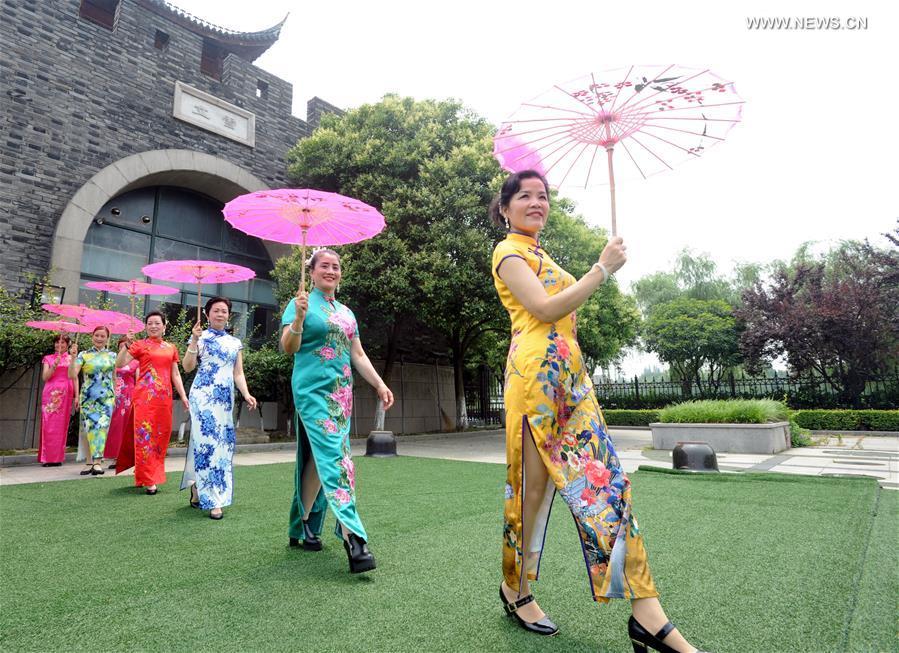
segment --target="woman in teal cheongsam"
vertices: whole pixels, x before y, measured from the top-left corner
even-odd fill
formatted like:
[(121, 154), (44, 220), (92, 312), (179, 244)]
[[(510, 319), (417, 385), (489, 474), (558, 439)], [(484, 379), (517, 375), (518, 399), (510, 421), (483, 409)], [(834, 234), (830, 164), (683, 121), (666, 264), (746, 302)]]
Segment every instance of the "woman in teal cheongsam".
[(393, 395), (374, 369), (362, 347), (355, 318), (351, 310), (336, 300), (334, 294), (341, 277), (340, 257), (330, 249), (316, 251), (309, 264), (314, 288), (308, 296), (302, 288), (286, 307), (282, 319), (281, 345), (288, 354), (295, 354), (292, 382), (297, 438), (297, 457), (294, 495), (290, 512), (289, 545), (315, 551), (322, 550), (320, 538), (326, 509), (330, 507), (337, 519), (336, 534), (342, 536), (352, 574), (375, 569), (375, 561), (367, 546), (368, 537), (356, 509), (355, 471), (350, 452), (349, 436), (353, 394), (353, 378), (351, 364), (375, 389), (386, 411), (393, 404)]
[(116, 355), (106, 348), (110, 332), (106, 326), (98, 326), (93, 330), (92, 338), (93, 348), (80, 352), (69, 368), (69, 377), (75, 379), (83, 371), (83, 381), (77, 402), (80, 407), (80, 424), (82, 435), (86, 437), (89, 450), (88, 466), (80, 475), (103, 475), (104, 471), (102, 465), (104, 449), (115, 403), (115, 387), (114, 383)]

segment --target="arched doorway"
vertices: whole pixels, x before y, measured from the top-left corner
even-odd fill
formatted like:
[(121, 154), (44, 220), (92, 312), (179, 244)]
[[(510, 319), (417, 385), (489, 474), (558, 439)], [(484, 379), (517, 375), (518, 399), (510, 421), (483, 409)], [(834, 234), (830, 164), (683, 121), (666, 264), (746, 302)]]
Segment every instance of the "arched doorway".
[[(290, 251), (289, 246), (251, 238), (252, 245), (222, 233), (224, 221), (219, 210), (226, 202), (241, 194), (268, 188), (262, 180), (231, 162), (206, 153), (188, 150), (168, 149), (142, 152), (121, 159), (98, 171), (73, 196), (62, 213), (54, 237), (50, 271), (53, 284), (64, 289), (65, 303), (79, 303), (95, 298), (83, 288), (84, 281), (101, 278), (110, 279), (142, 278), (139, 268), (151, 261), (181, 258), (218, 258), (242, 264), (237, 258), (246, 257), (265, 283), (273, 261)], [(249, 325), (265, 323), (271, 306), (263, 282), (245, 290), (249, 294), (241, 300), (252, 314)], [(264, 272), (256, 269), (263, 261), (259, 246), (267, 253)], [(176, 301), (191, 305), (189, 294), (182, 294)], [(151, 298), (143, 308), (153, 307), (163, 298)], [(249, 308), (259, 306), (259, 315)], [(119, 215), (112, 215), (113, 208), (119, 209)]]
[[(108, 299), (125, 313), (131, 308), (128, 298), (121, 295), (108, 295), (84, 288), (85, 282), (99, 280), (123, 280), (142, 278), (141, 267), (152, 262), (180, 259), (197, 259), (223, 261), (248, 267), (256, 272), (256, 277), (248, 282), (234, 284), (206, 285), (202, 288), (204, 296), (222, 295), (232, 300), (232, 325), (235, 335), (242, 338), (251, 334), (257, 339), (268, 337), (277, 329), (276, 318), (278, 310), (274, 295), (274, 284), (270, 276), (273, 263), (262, 241), (232, 228), (222, 217), (222, 202), (203, 193), (175, 186), (159, 185), (140, 188), (122, 193), (108, 200), (96, 214), (84, 237), (79, 284), (79, 302)], [(136, 312), (141, 315), (164, 304), (163, 308), (170, 317), (176, 317), (181, 307), (196, 309), (197, 290), (194, 284), (164, 283), (182, 289), (179, 295), (140, 298)]]

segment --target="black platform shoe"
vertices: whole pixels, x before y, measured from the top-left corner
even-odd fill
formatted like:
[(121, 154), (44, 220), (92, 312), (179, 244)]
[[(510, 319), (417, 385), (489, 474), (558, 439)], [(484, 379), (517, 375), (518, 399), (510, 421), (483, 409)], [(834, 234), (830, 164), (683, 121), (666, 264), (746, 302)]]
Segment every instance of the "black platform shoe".
[(500, 585), (500, 597), (507, 615), (514, 618), (521, 627), (527, 631), (546, 636), (552, 636), (557, 634), (559, 629), (549, 618), (545, 616), (541, 619), (535, 622), (528, 622), (524, 620), (516, 613), (519, 608), (532, 602), (535, 600), (532, 593), (516, 601), (512, 602), (508, 602)]
[(192, 485), (190, 490), (189, 499), (189, 503), (190, 507), (199, 509), (200, 505), (200, 501), (198, 495), (196, 499), (194, 499), (194, 491), (195, 485)]
[(302, 548), (311, 551), (318, 551), (322, 550), (322, 541), (312, 530), (309, 526), (307, 521), (303, 520), (303, 524), (304, 538), (302, 544)]
[[(633, 649), (635, 653), (647, 653), (648, 647), (661, 653), (678, 653), (675, 649), (663, 643), (664, 638), (676, 627), (669, 621), (654, 635), (652, 635), (631, 616), (628, 622), (628, 634), (631, 640)], [(704, 652), (697, 649), (697, 653), (704, 653)]]
[(347, 539), (343, 542), (348, 558), (351, 573), (361, 573), (375, 569), (376, 566), (374, 557), (368, 549), (366, 542), (354, 533), (349, 533)]

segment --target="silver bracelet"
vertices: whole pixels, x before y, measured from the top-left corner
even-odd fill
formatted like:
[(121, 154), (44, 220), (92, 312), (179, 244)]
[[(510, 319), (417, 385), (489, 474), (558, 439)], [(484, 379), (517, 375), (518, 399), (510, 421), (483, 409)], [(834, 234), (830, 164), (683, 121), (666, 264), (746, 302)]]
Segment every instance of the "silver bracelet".
[(196, 354), (198, 354), (198, 350), (196, 349), (192, 349), (189, 347), (185, 350), (189, 353)]
[(594, 268), (598, 268), (602, 271), (603, 275), (603, 279), (602, 284), (603, 284), (609, 279), (609, 275), (608, 271), (604, 265), (600, 262), (596, 262), (592, 267)]
[(302, 329), (299, 331), (295, 331), (292, 326), (292, 324), (289, 325), (289, 330), (293, 335), (297, 335), (298, 336), (302, 335)]

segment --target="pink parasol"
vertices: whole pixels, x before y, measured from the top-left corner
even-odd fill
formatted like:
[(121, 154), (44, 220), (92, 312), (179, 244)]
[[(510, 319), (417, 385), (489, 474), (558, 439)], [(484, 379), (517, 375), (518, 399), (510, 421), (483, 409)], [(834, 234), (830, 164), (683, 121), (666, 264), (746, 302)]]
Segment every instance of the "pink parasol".
[[(701, 157), (709, 148), (722, 141), (731, 128), (741, 120), (743, 100), (738, 96), (732, 83), (707, 70), (668, 66), (635, 66), (588, 75), (559, 85), (525, 103), (502, 124), (494, 139), (494, 154), (504, 169), (515, 172), (534, 167), (534, 155), (541, 161), (548, 181), (557, 188), (567, 184), (584, 188), (607, 183), (610, 187), (612, 235), (617, 234), (613, 153), (619, 143), (626, 155), (624, 173), (646, 177), (672, 168), (678, 162)], [(604, 157), (606, 161), (607, 178), (599, 171)]]
[(289, 244), (298, 244), (302, 246), (301, 288), (305, 288), (305, 271), (306, 245), (331, 246), (353, 243), (369, 239), (381, 232), (385, 226), (384, 216), (373, 207), (358, 200), (334, 193), (308, 189), (278, 189), (255, 192), (239, 196), (226, 204), (223, 211), (226, 221), (239, 230), (262, 239)]
[(82, 324), (91, 328), (119, 320), (122, 317), (127, 317), (126, 315), (113, 311), (96, 309), (83, 305), (55, 304), (42, 304), (42, 308), (47, 311), (53, 313), (66, 317), (77, 319)]
[(96, 290), (104, 291), (116, 294), (126, 294), (130, 296), (131, 310), (131, 318), (134, 318), (135, 306), (135, 300), (138, 295), (166, 295), (180, 293), (179, 289), (168, 286), (152, 284), (137, 280), (131, 280), (129, 281), (101, 281), (85, 283), (85, 287)]
[(106, 326), (111, 333), (120, 334), (143, 331), (143, 323), (139, 320), (117, 311), (95, 309), (82, 305), (52, 304), (43, 304), (42, 307), (49, 312), (76, 319), (85, 327), (85, 332), (89, 332), (98, 326)]
[(118, 313), (119, 317), (113, 320), (104, 323), (104, 326), (107, 326), (112, 334), (128, 334), (140, 332), (144, 329), (144, 323), (139, 319), (122, 313)]
[(56, 331), (63, 333), (84, 333), (91, 332), (94, 328), (81, 324), (59, 320), (38, 320), (25, 322), (27, 326), (41, 330)]
[(153, 263), (142, 268), (142, 273), (151, 278), (184, 283), (193, 283), (197, 285), (198, 295), (197, 320), (201, 317), (201, 294), (200, 285), (205, 284), (230, 283), (248, 280), (255, 277), (255, 271), (239, 265), (224, 262), (201, 260), (176, 260)]

